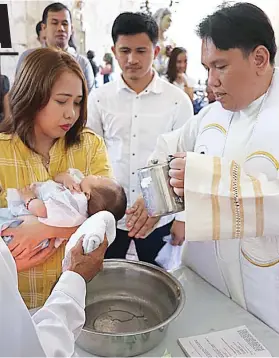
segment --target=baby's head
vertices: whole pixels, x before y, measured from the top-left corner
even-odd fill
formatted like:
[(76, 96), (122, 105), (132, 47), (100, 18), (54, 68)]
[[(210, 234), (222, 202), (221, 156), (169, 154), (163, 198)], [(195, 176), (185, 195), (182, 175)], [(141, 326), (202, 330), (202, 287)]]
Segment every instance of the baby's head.
[(87, 197), (88, 201), (88, 213), (89, 217), (100, 211), (105, 210), (111, 212), (114, 216), (116, 221), (122, 219), (125, 214), (126, 209), (127, 205), (127, 200), (125, 192), (123, 188), (118, 184), (116, 180), (110, 178), (99, 176), (89, 175), (82, 180), (80, 184), (82, 192), (84, 192)]

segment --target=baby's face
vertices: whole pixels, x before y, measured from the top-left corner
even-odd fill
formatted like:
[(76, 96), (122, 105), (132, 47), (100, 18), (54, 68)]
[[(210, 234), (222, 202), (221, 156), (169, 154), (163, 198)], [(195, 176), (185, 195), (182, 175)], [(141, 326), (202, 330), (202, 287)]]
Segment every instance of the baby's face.
[(82, 192), (86, 195), (88, 201), (90, 199), (92, 191), (97, 189), (101, 187), (107, 187), (113, 185), (117, 184), (116, 183), (113, 179), (101, 176), (89, 175), (82, 180), (80, 184)]

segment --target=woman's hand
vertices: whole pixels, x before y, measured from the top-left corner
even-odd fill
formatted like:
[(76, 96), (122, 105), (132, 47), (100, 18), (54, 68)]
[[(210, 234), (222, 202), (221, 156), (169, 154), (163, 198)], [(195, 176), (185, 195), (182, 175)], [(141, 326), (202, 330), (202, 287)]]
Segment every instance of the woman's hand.
[[(34, 254), (33, 250), (43, 241), (52, 237), (51, 233), (51, 227), (50, 227), (39, 222), (37, 218), (31, 215), (20, 217), (24, 222), (16, 228), (9, 228), (3, 231), (2, 236), (13, 236), (12, 240), (8, 246), (12, 254), (15, 259), (21, 259), (31, 255), (32, 258)], [(34, 252), (37, 253), (39, 248)]]
[(51, 239), (48, 247), (43, 249), (39, 248), (38, 248), (34, 250), (23, 258), (17, 259), (19, 258), (15, 258), (16, 268), (17, 266), (17, 272), (27, 271), (28, 270), (41, 264), (42, 264), (50, 258), (55, 252), (57, 250), (54, 245), (55, 241), (55, 239)]

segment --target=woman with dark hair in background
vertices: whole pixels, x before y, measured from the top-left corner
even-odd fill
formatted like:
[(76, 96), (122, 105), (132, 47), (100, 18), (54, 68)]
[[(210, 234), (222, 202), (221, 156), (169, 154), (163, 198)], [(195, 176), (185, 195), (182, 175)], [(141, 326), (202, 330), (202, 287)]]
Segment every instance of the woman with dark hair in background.
[(111, 54), (109, 53), (105, 53), (103, 60), (105, 62), (105, 66), (104, 67), (100, 66), (101, 71), (100, 72), (104, 77), (104, 84), (111, 81), (112, 80), (111, 75), (114, 69), (113, 62), (113, 58)]
[(10, 112), (9, 102), (8, 98), (8, 94), (10, 87), (10, 85), (8, 77), (0, 74), (0, 121), (5, 117), (9, 116)]
[(182, 47), (175, 47), (172, 51), (170, 57), (167, 70), (166, 77), (169, 82), (175, 85), (180, 88), (187, 94), (193, 102), (193, 93), (194, 81), (186, 75), (188, 57), (187, 59), (187, 50)]

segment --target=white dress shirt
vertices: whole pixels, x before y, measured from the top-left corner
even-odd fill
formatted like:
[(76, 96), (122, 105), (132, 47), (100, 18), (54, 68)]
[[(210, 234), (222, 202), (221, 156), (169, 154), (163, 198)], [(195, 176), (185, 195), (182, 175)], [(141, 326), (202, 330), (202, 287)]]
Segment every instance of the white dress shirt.
[[(146, 166), (148, 158), (154, 150), (157, 138), (161, 134), (166, 133), (181, 127), (193, 114), (193, 109), (192, 104), (188, 96), (179, 89), (163, 80), (155, 72), (153, 79), (149, 85), (142, 92), (138, 94), (126, 85), (121, 76), (115, 81), (107, 84), (97, 89), (91, 93), (89, 100), (88, 122), (87, 123), (88, 127), (104, 138), (107, 147), (114, 172), (115, 177), (124, 188), (127, 196), (128, 203), (128, 207), (132, 206), (141, 193), (138, 182), (137, 169)], [(158, 227), (165, 225), (173, 219), (173, 215), (161, 219)], [(126, 231), (125, 218), (118, 223), (118, 228)]]
[(43, 307), (31, 318), (30, 314), (20, 295), (17, 285), (17, 274), (15, 262), (7, 246), (0, 236), (0, 356), (13, 357), (40, 357), (44, 356), (53, 357), (70, 357), (74, 352), (75, 341), (80, 332), (85, 321), (85, 311), (84, 313), (86, 287), (84, 279), (75, 272), (67, 271), (63, 273), (50, 296)]

